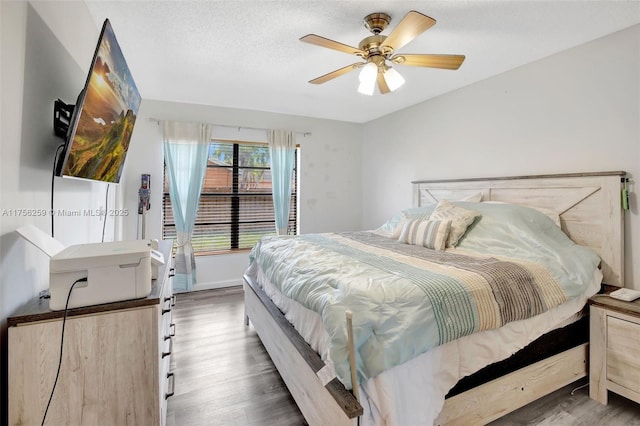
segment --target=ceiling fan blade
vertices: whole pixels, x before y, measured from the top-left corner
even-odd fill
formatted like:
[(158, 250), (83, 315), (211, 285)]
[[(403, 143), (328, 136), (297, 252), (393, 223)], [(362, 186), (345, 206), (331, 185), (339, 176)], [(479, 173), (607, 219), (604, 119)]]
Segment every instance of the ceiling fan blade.
[(360, 55), (364, 56), (366, 53), (358, 48), (351, 46), (329, 39), (313, 34), (309, 34), (300, 38), (300, 41), (331, 49), (350, 54)]
[(455, 70), (459, 68), (466, 57), (463, 55), (429, 54), (400, 54), (398, 55), (394, 55), (390, 60), (394, 63), (402, 65), (426, 67), (435, 68)]
[(378, 72), (377, 77), (377, 81), (378, 87), (381, 93), (381, 94), (385, 94), (391, 92), (390, 88), (389, 88), (382, 72)]
[(316, 84), (321, 84), (343, 75), (357, 68), (361, 67), (365, 63), (358, 62), (333, 71), (309, 81), (309, 83)]
[(436, 23), (434, 19), (416, 11), (410, 11), (405, 16), (384, 41), (383, 46), (387, 46), (396, 51), (411, 41)]

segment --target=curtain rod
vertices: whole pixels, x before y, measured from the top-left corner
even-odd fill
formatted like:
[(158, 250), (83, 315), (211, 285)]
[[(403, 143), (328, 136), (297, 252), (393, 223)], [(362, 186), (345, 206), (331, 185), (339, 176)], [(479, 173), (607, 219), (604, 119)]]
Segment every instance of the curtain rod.
[[(232, 128), (236, 128), (239, 132), (241, 129), (250, 130), (266, 131), (270, 129), (263, 128), (251, 127), (246, 126), (242, 126), (224, 125), (212, 123), (206, 123), (217, 127)], [(304, 137), (313, 135), (312, 134), (312, 132), (304, 131), (295, 131), (295, 133), (302, 134)], [(159, 125), (160, 121), (165, 121), (156, 118), (150, 117), (149, 121), (157, 122)]]

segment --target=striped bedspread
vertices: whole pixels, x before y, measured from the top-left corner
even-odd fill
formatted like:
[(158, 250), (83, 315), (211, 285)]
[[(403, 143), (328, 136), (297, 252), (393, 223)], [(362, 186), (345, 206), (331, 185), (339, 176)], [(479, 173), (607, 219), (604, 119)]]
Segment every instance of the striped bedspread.
[[(567, 297), (562, 289), (544, 268), (532, 263), (500, 260), (492, 257), (475, 257), (434, 250), (426, 250), (418, 246), (405, 244), (370, 233), (350, 233), (342, 236), (325, 237), (324, 244), (334, 250), (341, 250), (340, 245), (352, 247), (343, 254), (352, 255), (373, 267), (382, 267), (390, 272), (403, 275), (414, 285), (421, 290), (432, 307), (439, 334), (439, 345), (471, 333), (498, 327), (512, 321), (530, 318), (566, 301)], [(367, 255), (374, 248), (386, 249), (388, 256)], [(442, 272), (443, 267), (447, 267), (446, 276)]]
[[(567, 257), (566, 263), (575, 261), (576, 253), (569, 244), (543, 262), (536, 260), (541, 250), (535, 250), (534, 260), (460, 250), (435, 251), (419, 246), (404, 244), (373, 232), (310, 234), (291, 237), (264, 237), (254, 248), (250, 257), (259, 267), (263, 279), (268, 280), (285, 295), (320, 314), (330, 340), (330, 356), (339, 379), (350, 388), (345, 311), (353, 311), (356, 353), (359, 380), (363, 381), (389, 368), (405, 362), (434, 347), (472, 333), (499, 327), (509, 322), (526, 319), (559, 305), (578, 294), (583, 285), (574, 271), (555, 265), (554, 257)], [(591, 276), (597, 265), (597, 256), (589, 256), (580, 266), (585, 269), (585, 276)]]

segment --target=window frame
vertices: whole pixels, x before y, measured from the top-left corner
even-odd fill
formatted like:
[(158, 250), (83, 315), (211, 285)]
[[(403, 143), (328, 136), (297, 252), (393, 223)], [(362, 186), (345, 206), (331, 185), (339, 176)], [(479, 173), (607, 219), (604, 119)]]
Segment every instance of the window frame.
[[(200, 196), (199, 213), (203, 197), (212, 198), (221, 197), (231, 197), (230, 215), (231, 215), (229, 248), (212, 250), (194, 250), (194, 256), (214, 256), (226, 254), (241, 253), (250, 251), (252, 247), (239, 247), (242, 233), (242, 224), (253, 223), (273, 223), (273, 233), (268, 235), (276, 235), (275, 224), (275, 214), (272, 221), (241, 221), (239, 217), (242, 213), (240, 200), (244, 197), (266, 196), (273, 200), (273, 191), (265, 192), (241, 192), (239, 186), (239, 178), (243, 169), (260, 169), (260, 167), (240, 166), (239, 161), (239, 150), (242, 145), (268, 147), (268, 142), (259, 142), (216, 138), (209, 141), (209, 146), (216, 143), (232, 145), (233, 155), (233, 163), (229, 166), (214, 166), (207, 164), (207, 170), (214, 168), (231, 169), (233, 182), (230, 192), (214, 192), (206, 193), (204, 186)], [(294, 185), (292, 185), (292, 215), (290, 212), (289, 228), (294, 236), (299, 234), (300, 217), (299, 212), (300, 200), (299, 196), (300, 182), (299, 166), (300, 162), (300, 145), (296, 143), (294, 162)], [(163, 238), (175, 238), (175, 222), (167, 223), (165, 213), (169, 207), (170, 199), (165, 165), (163, 172), (162, 227)], [(166, 227), (172, 227), (174, 231), (167, 236)], [(265, 170), (271, 170), (271, 165), (269, 160), (269, 167), (264, 167)], [(212, 225), (205, 223), (200, 226)]]

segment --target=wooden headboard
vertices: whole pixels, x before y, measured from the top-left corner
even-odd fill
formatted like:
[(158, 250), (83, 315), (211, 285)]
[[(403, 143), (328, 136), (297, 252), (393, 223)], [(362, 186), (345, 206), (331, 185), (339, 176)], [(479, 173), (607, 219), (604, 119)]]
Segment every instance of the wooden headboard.
[(603, 282), (615, 286), (624, 286), (624, 211), (621, 204), (621, 196), (622, 180), (626, 178), (626, 173), (621, 171), (612, 172), (545, 175), (417, 181), (413, 181), (413, 205), (417, 207), (443, 199), (458, 200), (481, 192), (483, 201), (500, 201), (535, 207), (543, 207), (557, 212), (560, 216), (562, 229), (575, 243), (592, 248), (598, 253), (602, 260)]

